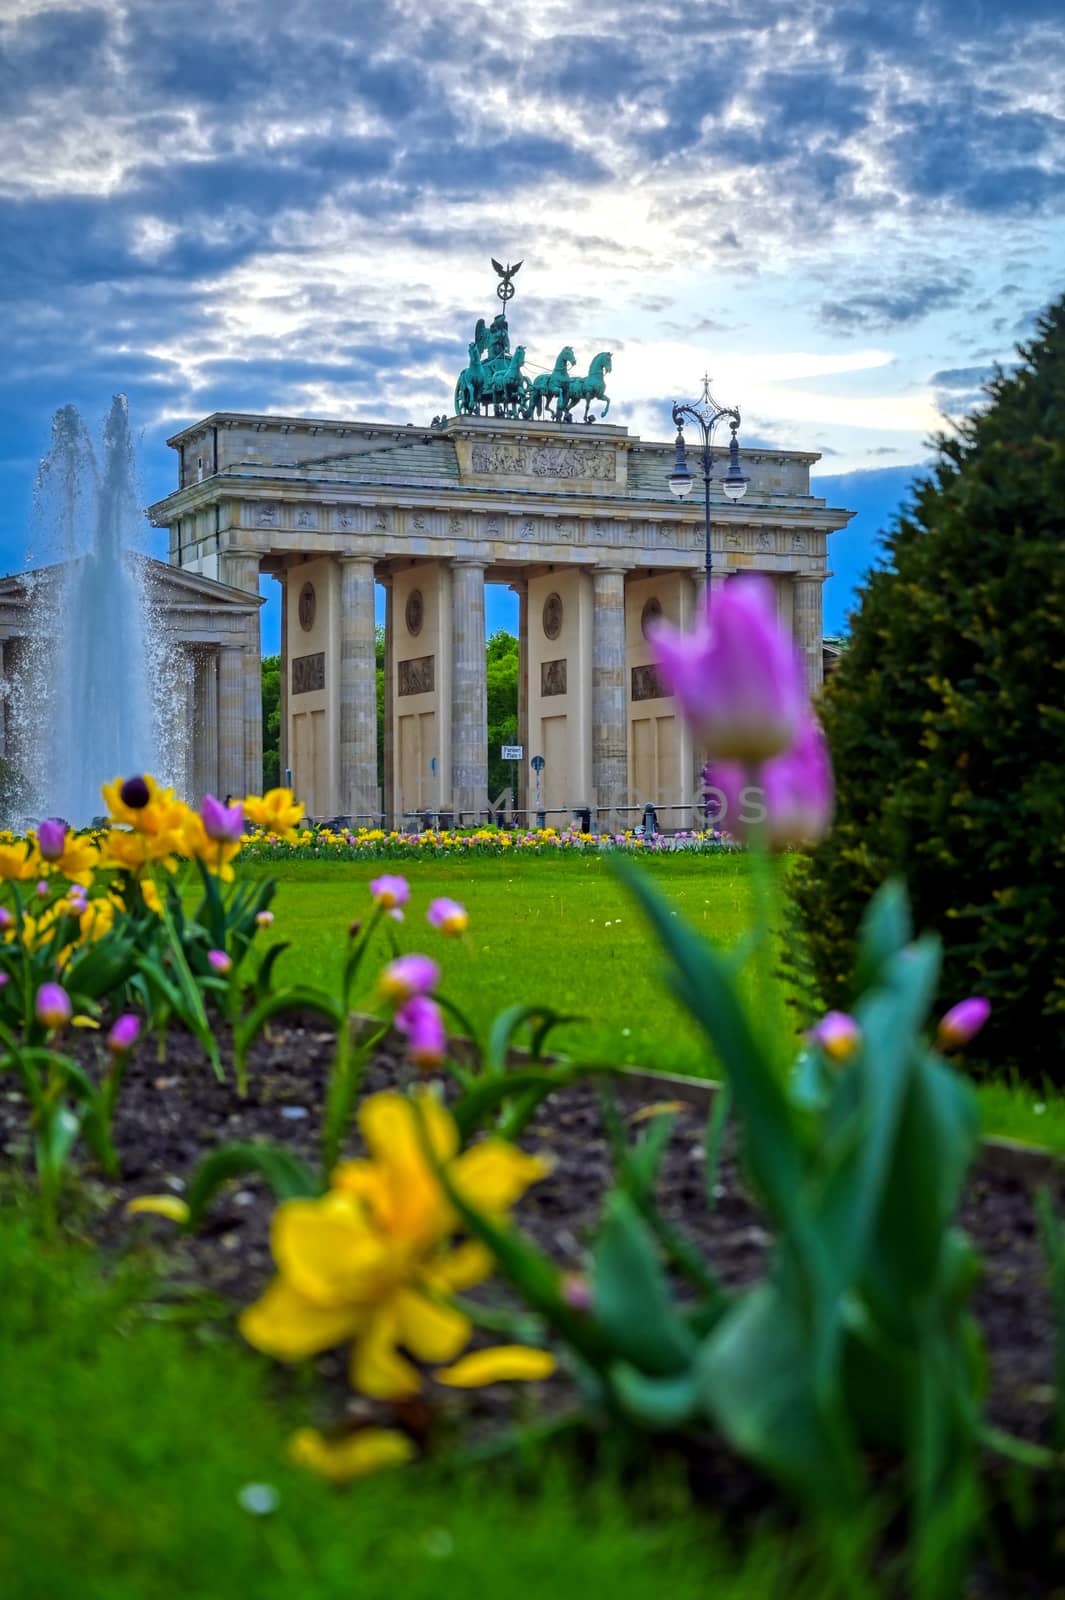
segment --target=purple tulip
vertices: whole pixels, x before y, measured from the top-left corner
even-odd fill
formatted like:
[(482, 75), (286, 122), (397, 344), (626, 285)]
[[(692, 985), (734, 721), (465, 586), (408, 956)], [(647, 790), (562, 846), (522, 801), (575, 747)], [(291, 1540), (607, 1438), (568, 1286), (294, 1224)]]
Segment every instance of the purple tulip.
[(63, 854), (66, 843), (66, 825), (58, 819), (50, 818), (41, 822), (38, 831), (38, 846), (41, 857), (47, 861), (53, 862), (59, 860)]
[(219, 843), (234, 843), (240, 840), (244, 827), (243, 802), (237, 802), (228, 806), (211, 795), (205, 795), (201, 807), (201, 819), (208, 838)]
[(751, 764), (763, 762), (789, 748), (798, 736), (808, 700), (801, 661), (790, 637), (777, 621), (773, 589), (767, 580), (750, 576), (728, 583), (715, 595), (712, 624), (707, 610), (691, 634), (680, 634), (665, 622), (657, 623), (649, 635), (665, 687), (676, 697), (684, 719), (717, 758)]
[(118, 1017), (110, 1029), (108, 1036), (108, 1047), (114, 1055), (121, 1055), (127, 1053), (135, 1043), (140, 1033), (139, 1019), (133, 1014), (127, 1013)]
[(409, 884), (402, 876), (386, 874), (370, 882), (369, 888), (375, 903), (387, 910), (397, 909), (406, 903), (410, 894)]
[(5, 907), (0, 907), (0, 931), (6, 931), (13, 925), (14, 919), (10, 911)]
[(412, 1064), (424, 1070), (440, 1066), (446, 1055), (447, 1042), (442, 1013), (439, 1006), (425, 994), (414, 994), (398, 1010), (395, 1019), (396, 1028), (407, 1037), (407, 1052)]
[(207, 959), (209, 964), (216, 973), (222, 976), (228, 975), (232, 968), (232, 958), (222, 949), (213, 949), (208, 952)]
[(0, 990), (10, 982), (10, 975), (6, 972), (0, 971)]
[(427, 922), (446, 936), (457, 936), (465, 932), (469, 921), (468, 913), (462, 904), (446, 897), (439, 897), (431, 902), (427, 912)]
[(856, 1054), (861, 1042), (861, 1034), (857, 1022), (849, 1014), (830, 1010), (809, 1033), (809, 1040), (819, 1046), (826, 1056), (835, 1064), (843, 1064)]
[(61, 1028), (70, 1020), (72, 1012), (71, 1001), (65, 990), (58, 984), (49, 982), (41, 985), (37, 992), (35, 1000), (35, 1011), (37, 1019), (43, 1026), (53, 1031)]
[(427, 995), (433, 991), (439, 982), (441, 974), (438, 964), (430, 958), (422, 954), (413, 953), (396, 958), (384, 968), (378, 981), (378, 992), (390, 1002), (401, 1005), (413, 997)]
[(827, 744), (816, 717), (807, 711), (793, 747), (752, 770), (737, 762), (713, 762), (704, 771), (710, 786), (724, 798), (724, 807), (713, 819), (736, 838), (747, 839), (762, 835), (770, 848), (809, 847), (819, 842), (829, 830), (834, 810), (834, 782)]
[(984, 1026), (989, 1016), (991, 1008), (990, 1002), (984, 997), (971, 997), (953, 1006), (940, 1021), (937, 1036), (937, 1044), (943, 1049), (960, 1048), (970, 1041)]

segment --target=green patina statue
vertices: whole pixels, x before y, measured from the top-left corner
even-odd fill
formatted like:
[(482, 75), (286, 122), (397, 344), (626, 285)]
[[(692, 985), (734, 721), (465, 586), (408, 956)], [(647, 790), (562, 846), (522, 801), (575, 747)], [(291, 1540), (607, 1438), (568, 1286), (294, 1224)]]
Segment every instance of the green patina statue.
[[(545, 415), (558, 422), (571, 422), (574, 407), (584, 402), (583, 422), (595, 421), (590, 411), (593, 402), (604, 401), (601, 417), (606, 417), (610, 402), (606, 394), (604, 374), (612, 370), (611, 352), (602, 352), (594, 358), (585, 377), (572, 377), (569, 370), (577, 361), (572, 346), (566, 345), (559, 353), (551, 373), (540, 373), (531, 381), (522, 370), (526, 360), (525, 346), (519, 345), (511, 353), (509, 328), (504, 309), (488, 323), (479, 318), (468, 351), (468, 363), (457, 380), (454, 399), (456, 415), (488, 415), (527, 420)], [(496, 292), (505, 307), (514, 294), (512, 278), (522, 263), (504, 267), (494, 260), (492, 264), (500, 279)]]

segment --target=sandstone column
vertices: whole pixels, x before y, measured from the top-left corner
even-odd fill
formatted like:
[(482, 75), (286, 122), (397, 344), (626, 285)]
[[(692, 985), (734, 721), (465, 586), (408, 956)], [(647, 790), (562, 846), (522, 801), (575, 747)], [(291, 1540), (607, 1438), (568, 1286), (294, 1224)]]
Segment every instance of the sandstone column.
[(384, 828), (394, 827), (396, 810), (395, 798), (394, 725), (394, 598), (392, 578), (390, 574), (382, 580), (385, 588), (385, 637), (384, 660), (382, 807)]
[(528, 582), (523, 576), (510, 585), (511, 591), (517, 594), (519, 603), (518, 646), (518, 686), (517, 741), (523, 748), (523, 760), (518, 764), (517, 791), (514, 796), (514, 805), (516, 812), (523, 814), (528, 807), (528, 780), (530, 753), (528, 746), (529, 730), (528, 643)]
[(289, 749), (289, 714), (290, 674), (288, 632), (288, 572), (286, 567), (278, 576), (281, 596), (279, 697), (279, 782), (282, 787), (288, 785), (286, 774), (290, 766)]
[(484, 563), (456, 560), (451, 567), (452, 599), (451, 718), (452, 760), (452, 798), (457, 820), (464, 813), (469, 821), (477, 822), (487, 805), (487, 722)]
[(592, 771), (594, 795), (599, 827), (603, 829), (614, 806), (623, 796), (627, 783), (627, 711), (626, 698), (625, 570), (618, 568), (595, 568), (593, 574), (592, 705)]
[[(262, 736), (260, 627), (257, 607), (246, 623), (242, 665), (243, 671), (243, 719), (241, 733), (243, 780), (234, 793), (260, 793), (262, 788)], [(240, 551), (223, 551), (219, 558), (219, 579), (258, 598), (260, 558), (258, 552)], [(232, 737), (222, 729), (223, 738)]]
[(245, 782), (244, 724), (245, 716), (245, 676), (244, 651), (239, 646), (221, 648), (218, 661), (218, 797), (224, 800), (228, 797), (240, 798), (246, 793)]
[(365, 555), (341, 557), (339, 718), (341, 810), (356, 822), (375, 821), (378, 810), (374, 589), (374, 559)]
[(194, 672), (193, 772), (195, 788), (194, 800), (197, 805), (205, 793), (217, 795), (219, 789), (218, 742), (218, 654), (212, 650), (201, 650), (196, 654)]
[(4, 643), (0, 641), (0, 756), (7, 757), (7, 724), (8, 716), (5, 647)]
[(820, 576), (799, 574), (794, 579), (793, 618), (794, 636), (804, 664), (807, 691), (812, 698), (819, 693), (823, 684), (822, 625), (822, 580)]

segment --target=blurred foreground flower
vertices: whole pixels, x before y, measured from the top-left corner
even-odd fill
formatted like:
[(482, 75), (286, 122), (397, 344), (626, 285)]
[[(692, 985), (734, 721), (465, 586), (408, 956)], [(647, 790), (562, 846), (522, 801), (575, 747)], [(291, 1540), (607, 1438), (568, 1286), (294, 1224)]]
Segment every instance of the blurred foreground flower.
[(42, 821), (39, 827), (37, 837), (39, 851), (43, 859), (50, 862), (58, 861), (63, 854), (66, 842), (66, 825), (58, 819), (53, 818)]
[(282, 1360), (297, 1361), (351, 1339), (350, 1377), (355, 1388), (372, 1397), (391, 1399), (415, 1394), (421, 1386), (420, 1372), (398, 1351), (401, 1345), (418, 1359), (432, 1363), (453, 1361), (468, 1343), (472, 1330), (469, 1320), (447, 1297), (482, 1281), (492, 1273), (492, 1257), (478, 1242), (453, 1242), (459, 1224), (426, 1153), (431, 1149), (465, 1199), (486, 1214), (500, 1218), (549, 1167), (501, 1139), (489, 1138), (460, 1153), (458, 1130), (448, 1110), (425, 1091), (412, 1100), (392, 1091), (369, 1096), (357, 1117), (370, 1156), (338, 1166), (331, 1191), (323, 1198), (286, 1201), (274, 1213), (270, 1243), (279, 1274), (258, 1301), (243, 1313), (239, 1327), (251, 1344)]
[(126, 1013), (117, 1018), (108, 1034), (108, 1045), (111, 1052), (117, 1055), (127, 1053), (136, 1042), (140, 1032), (140, 1022), (135, 1014)]
[(37, 992), (35, 1002), (35, 1013), (38, 1021), (49, 1030), (58, 1030), (70, 1021), (72, 1010), (71, 1001), (65, 990), (58, 984), (49, 982), (41, 985)]
[(200, 814), (204, 829), (209, 839), (219, 843), (235, 843), (241, 838), (244, 827), (244, 808), (241, 802), (227, 805), (211, 795), (204, 795)]
[(737, 762), (712, 762), (703, 770), (706, 781), (724, 797), (724, 807), (714, 820), (736, 838), (748, 839), (760, 832), (771, 849), (813, 846), (830, 830), (834, 807), (834, 782), (827, 744), (817, 719), (807, 710), (794, 745), (753, 770)]
[(467, 1355), (451, 1366), (437, 1371), (435, 1375), (437, 1381), (456, 1388), (476, 1387), (500, 1381), (539, 1381), (551, 1376), (558, 1365), (550, 1352), (539, 1348), (516, 1345), (508, 1345), (477, 1350)]
[(410, 890), (407, 880), (399, 875), (385, 874), (370, 882), (369, 888), (375, 904), (386, 910), (399, 909), (409, 900)]
[(446, 936), (458, 936), (467, 930), (469, 922), (469, 916), (464, 906), (454, 900), (444, 897), (440, 897), (431, 902), (427, 912), (427, 922)]
[(953, 1006), (940, 1020), (937, 1035), (937, 1044), (944, 1049), (960, 1048), (970, 1041), (984, 1026), (990, 1014), (991, 1006), (988, 999), (981, 997), (971, 997)]
[(264, 829), (267, 833), (282, 839), (293, 839), (305, 809), (302, 802), (296, 802), (290, 788), (274, 788), (262, 796), (247, 795), (243, 802), (243, 813), (247, 820)]
[(207, 959), (214, 972), (224, 977), (231, 971), (233, 963), (231, 958), (224, 950), (213, 949), (208, 952)]
[(441, 1008), (425, 994), (416, 994), (406, 1001), (395, 1014), (395, 1027), (407, 1037), (407, 1054), (412, 1064), (424, 1070), (435, 1068), (446, 1058), (447, 1038)]
[(417, 996), (430, 994), (440, 981), (441, 973), (439, 965), (429, 957), (416, 952), (398, 957), (383, 968), (378, 980), (378, 992), (386, 1000), (395, 1004), (401, 1004)]
[(810, 1042), (817, 1044), (832, 1063), (839, 1065), (851, 1059), (858, 1051), (861, 1041), (861, 1032), (855, 1019), (847, 1013), (830, 1010), (809, 1033)]
[(792, 640), (777, 621), (774, 591), (768, 581), (751, 576), (735, 579), (714, 594), (712, 613), (706, 610), (691, 634), (681, 634), (662, 621), (649, 634), (666, 690), (677, 697), (683, 717), (718, 759), (749, 764), (764, 762), (794, 745), (808, 704), (802, 665)]

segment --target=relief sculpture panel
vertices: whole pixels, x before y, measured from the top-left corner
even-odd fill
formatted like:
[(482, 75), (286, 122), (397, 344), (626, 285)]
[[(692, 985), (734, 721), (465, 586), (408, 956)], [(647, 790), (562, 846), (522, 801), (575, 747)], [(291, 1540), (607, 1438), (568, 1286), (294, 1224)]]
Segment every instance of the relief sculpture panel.
[(472, 470), (477, 473), (560, 479), (583, 478), (610, 481), (617, 476), (613, 451), (588, 448), (573, 449), (559, 446), (524, 446), (498, 443), (478, 442), (473, 445), (471, 456)]
[(429, 655), (424, 657), (402, 660), (398, 662), (398, 696), (414, 695), (433, 692), (435, 685), (435, 656)]

